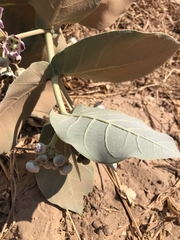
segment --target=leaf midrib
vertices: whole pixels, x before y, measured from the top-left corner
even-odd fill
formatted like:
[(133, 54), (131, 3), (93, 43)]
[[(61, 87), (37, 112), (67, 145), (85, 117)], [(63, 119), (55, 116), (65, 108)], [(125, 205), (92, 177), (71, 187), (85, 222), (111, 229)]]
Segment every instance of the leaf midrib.
[[(177, 153), (168, 148), (163, 146), (158, 143), (153, 141), (148, 138), (134, 132), (130, 130), (128, 130), (125, 128), (121, 127), (118, 125), (110, 122), (106, 120), (100, 118), (96, 118), (86, 115), (72, 114), (72, 117), (82, 118), (86, 118), (99, 121), (100, 122), (111, 125), (119, 129), (123, 129), (122, 130), (130, 133), (136, 136), (137, 137), (141, 137), (139, 138), (145, 139), (145, 140), (157, 145), (164, 149), (168, 149), (166, 150), (173, 152), (177, 154)], [(152, 130), (154, 131), (153, 128)], [(165, 142), (167, 142), (166, 140)]]

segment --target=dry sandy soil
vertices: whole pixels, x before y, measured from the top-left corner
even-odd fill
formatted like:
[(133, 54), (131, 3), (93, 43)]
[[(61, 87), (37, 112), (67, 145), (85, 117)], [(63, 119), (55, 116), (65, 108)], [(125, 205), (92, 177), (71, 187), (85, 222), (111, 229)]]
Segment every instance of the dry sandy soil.
[[(15, 195), (11, 195), (11, 184), (2, 168), (0, 172), (0, 227), (3, 232), (2, 239), (38, 240), (78, 239), (77, 232), (82, 240), (103, 240), (130, 239), (175, 240), (180, 239), (180, 165), (178, 159), (173, 159), (149, 161), (140, 161), (136, 159), (129, 159), (118, 164), (117, 173), (121, 184), (128, 186), (137, 194), (134, 203), (130, 208), (132, 216), (127, 212), (127, 207), (102, 165), (95, 166), (94, 191), (84, 198), (84, 208), (82, 216), (70, 212), (76, 231), (67, 212), (48, 203), (37, 186), (35, 176), (25, 170), (26, 161), (35, 157), (25, 151), (20, 150), (16, 155), (15, 171), (13, 175), (15, 179), (16, 190)], [(180, 134), (179, 126), (180, 122), (179, 113), (180, 99), (179, 95), (180, 85), (180, 51), (163, 66), (144, 78), (120, 84), (104, 83), (96, 84), (90, 81), (83, 81), (79, 79), (67, 78), (66, 86), (75, 104), (82, 103), (92, 107), (98, 101), (103, 101), (103, 105), (107, 108), (119, 110), (130, 115), (141, 119), (154, 129), (169, 134), (175, 141), (179, 148)], [(180, 37), (180, 4), (179, 0), (168, 0), (156, 1), (152, 0), (142, 1), (134, 1), (131, 8), (108, 30), (119, 29), (133, 29), (150, 32), (164, 32), (169, 34), (179, 41)], [(73, 26), (65, 26), (64, 31), (67, 37), (74, 36), (80, 39), (88, 35), (92, 35), (97, 32), (77, 25)], [(35, 131), (34, 127), (25, 125), (29, 132), (29, 138), (33, 137), (30, 133)], [(4, 164), (9, 176), (9, 162), (5, 159)], [(6, 219), (10, 211), (13, 211), (10, 219)], [(138, 234), (136, 224), (139, 228)]]

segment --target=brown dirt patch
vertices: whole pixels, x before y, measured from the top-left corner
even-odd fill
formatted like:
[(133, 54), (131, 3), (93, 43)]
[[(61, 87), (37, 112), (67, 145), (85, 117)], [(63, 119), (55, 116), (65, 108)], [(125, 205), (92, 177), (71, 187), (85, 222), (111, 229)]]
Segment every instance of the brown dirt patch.
[[(154, 129), (168, 134), (174, 138), (178, 147), (180, 139), (179, 118), (180, 61), (178, 52), (168, 62), (151, 74), (141, 79), (120, 84), (104, 83), (94, 83), (89, 80), (84, 81), (71, 78), (66, 79), (66, 86), (75, 104), (82, 103), (92, 107), (96, 101), (103, 101), (103, 105), (107, 108), (119, 110), (125, 113), (143, 120)], [(148, 161), (140, 161), (136, 159), (129, 159), (118, 164), (117, 173), (122, 184), (126, 185), (134, 190), (137, 195), (134, 205), (131, 209), (135, 220), (144, 236), (142, 239), (155, 239), (176, 240), (180, 239), (180, 174), (179, 161), (175, 159)], [(26, 171), (25, 166), (27, 161), (35, 157), (27, 151), (21, 150), (16, 154), (14, 167), (16, 170), (13, 174), (15, 182), (8, 180), (2, 169), (0, 173), (1, 178), (0, 189), (0, 227), (2, 231), (10, 210), (13, 209), (13, 214), (7, 225), (2, 239), (9, 239), (32, 240), (67, 239), (74, 240), (78, 239), (67, 212), (48, 203), (38, 188), (34, 175)], [(82, 240), (91, 240), (138, 239), (133, 232), (134, 227), (112, 182), (101, 164), (98, 170), (95, 166), (94, 190), (84, 200), (84, 210), (82, 216), (70, 213), (79, 234)], [(167, 0), (157, 1), (151, 0), (145, 1), (137, 0), (133, 5), (109, 30), (118, 29), (134, 29), (142, 31), (155, 31), (168, 33), (179, 41), (180, 23), (179, 17), (180, 5), (178, 0)], [(96, 34), (97, 31), (87, 29), (76, 24), (74, 27), (70, 25), (63, 28), (67, 37), (75, 36), (80, 39), (86, 36)], [(9, 172), (12, 168), (12, 162), (4, 158), (3, 163), (7, 170), (7, 175), (12, 176)], [(28, 126), (30, 135), (35, 130), (32, 126)], [(15, 186), (16, 193), (12, 196), (12, 190)], [(15, 195), (15, 204), (12, 209), (13, 198)]]

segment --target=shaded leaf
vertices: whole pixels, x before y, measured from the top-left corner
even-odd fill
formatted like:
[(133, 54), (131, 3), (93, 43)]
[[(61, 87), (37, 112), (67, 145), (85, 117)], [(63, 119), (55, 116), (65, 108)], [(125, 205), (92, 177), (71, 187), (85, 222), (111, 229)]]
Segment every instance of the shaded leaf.
[(28, 0), (28, 3), (33, 6), (36, 11), (36, 25), (41, 28), (47, 29), (51, 29), (52, 28), (56, 30), (57, 28), (61, 27), (62, 24), (75, 23), (79, 21), (89, 14), (91, 12), (99, 5), (100, 1), (101, 0), (81, 0), (83, 1), (75, 0), (37, 0), (39, 1), (33, 0)]
[(148, 160), (161, 158), (180, 157), (180, 153), (171, 137), (165, 134), (157, 132), (152, 129), (140, 120), (117, 111), (97, 108), (92, 108), (80, 105), (76, 107), (71, 115), (64, 115), (58, 114), (53, 111), (50, 114), (50, 121), (56, 133), (62, 141), (70, 144), (80, 153), (87, 158), (100, 163), (114, 163), (132, 157)]
[(0, 0), (0, 6), (4, 8), (3, 14), (2, 17), (3, 23), (4, 21), (5, 29), (3, 29), (9, 33), (9, 35), (14, 34), (18, 34), (21, 32), (25, 32), (35, 27), (35, 21), (34, 23), (35, 17), (35, 12), (32, 6), (28, 5), (26, 0)]
[[(35, 21), (35, 11), (33, 7), (28, 4), (26, 0), (18, 0), (20, 1), (15, 0), (9, 1), (0, 0), (0, 6), (5, 8), (4, 9), (2, 19), (5, 25), (5, 30), (9, 35), (14, 34), (18, 34), (24, 32), (29, 31), (32, 29), (36, 28)], [(26, 50), (21, 54), (22, 56), (22, 60), (20, 64), (22, 66), (26, 68), (33, 62), (44, 60), (46, 61), (49, 58), (47, 58), (45, 42), (43, 33), (42, 35), (31, 36), (33, 37), (24, 38), (23, 41), (25, 42)], [(53, 38), (55, 53), (62, 51), (66, 46), (66, 43), (64, 39), (57, 29), (56, 33), (56, 37)]]
[[(47, 54), (46, 45), (43, 34), (39, 35), (38, 35), (30, 37), (23, 39), (24, 43), (25, 43), (26, 49), (21, 55), (22, 55), (22, 61), (20, 64), (21, 66), (26, 67), (27, 67), (33, 62), (44, 60), (47, 61), (48, 59)], [(55, 54), (56, 53), (60, 52), (65, 49), (66, 45), (66, 42), (64, 38), (60, 32), (58, 31), (53, 35), (53, 40)]]
[[(94, 167), (92, 161), (87, 165), (80, 164), (76, 162), (76, 158), (74, 154), (69, 154), (69, 160), (71, 164), (72, 162), (73, 167), (72, 171), (66, 176), (61, 175), (58, 170), (48, 170), (42, 167), (36, 175), (37, 182), (39, 187), (41, 191), (48, 201), (54, 204), (59, 206), (64, 209), (68, 209), (81, 215), (83, 210), (83, 196), (87, 194), (92, 191), (93, 186), (94, 172)], [(61, 142), (61, 145), (63, 145), (63, 149), (65, 143)], [(76, 163), (75, 165), (74, 160)]]
[(41, 142), (47, 145), (48, 144), (49, 144), (54, 134), (54, 130), (49, 122), (49, 120), (47, 120), (46, 125), (45, 123), (42, 129), (41, 134), (39, 141), (40, 142)]
[[(22, 32), (25, 32), (35, 28), (35, 12), (32, 6), (28, 5), (26, 0), (18, 0), (20, 1), (15, 0), (9, 1), (11, 0), (3, 1), (5, 0), (0, 0), (0, 6), (3, 6), (4, 8), (2, 19), (4, 23), (5, 27), (5, 31), (8, 32), (9, 35), (14, 34), (18, 34)], [(22, 60), (20, 64), (21, 66), (25, 67), (29, 67), (29, 66), (32, 62), (42, 60), (43, 48), (43, 43), (44, 41), (42, 35), (38, 36), (36, 36), (24, 39), (22, 40), (24, 41), (26, 46), (26, 50), (22, 54)], [(38, 46), (37, 48), (35, 47)]]
[(136, 79), (146, 75), (161, 65), (167, 60), (180, 48), (180, 44), (168, 35), (161, 33), (145, 33), (127, 30), (123, 30), (121, 31), (115, 31), (101, 34), (84, 39), (69, 47), (60, 53), (56, 54), (52, 60), (53, 67), (57, 75), (67, 75), (91, 79), (95, 81), (108, 81), (119, 82)]
[(43, 119), (45, 117), (49, 117), (49, 114), (53, 107), (55, 106), (56, 102), (55, 95), (54, 97), (54, 92), (52, 88), (52, 84), (51, 81), (48, 81), (46, 84), (46, 85), (40, 96), (40, 97), (31, 115), (35, 117), (37, 117)]
[(0, 143), (0, 153), (7, 152), (15, 146), (16, 142), (17, 136), (24, 120), (28, 118), (37, 102), (41, 93), (46, 85), (46, 80), (50, 79), (53, 74), (53, 70), (49, 67), (47, 62), (37, 62), (39, 63), (34, 63), (19, 76), (10, 86), (7, 92), (6, 96), (0, 104), (0, 130), (1, 134)]
[(95, 10), (82, 20), (79, 23), (86, 26), (86, 27), (99, 29), (103, 29), (113, 24), (121, 14), (125, 12), (131, 5), (133, 1), (134, 0), (102, 0), (100, 4)]

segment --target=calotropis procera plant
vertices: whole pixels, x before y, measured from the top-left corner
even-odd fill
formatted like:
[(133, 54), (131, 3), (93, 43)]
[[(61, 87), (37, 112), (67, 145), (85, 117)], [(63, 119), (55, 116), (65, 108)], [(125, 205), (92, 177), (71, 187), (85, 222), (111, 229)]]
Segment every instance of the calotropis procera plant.
[[(84, 39), (67, 47), (66, 42), (60, 29), (63, 24), (78, 22), (86, 26), (101, 29), (110, 25), (131, 5), (132, 0), (115, 1), (111, 0), (86, 0), (82, 1), (72, 0), (30, 0), (26, 2), (22, 0), (23, 4), (5, 1), (0, 1), (0, 25), (1, 31), (0, 38), (1, 48), (0, 71), (1, 81), (9, 87), (4, 98), (0, 104), (0, 129), (1, 133), (0, 146), (0, 154), (4, 154), (15, 147), (22, 124), (29, 116), (41, 118), (50, 116), (43, 128), (40, 139), (35, 148), (36, 156), (34, 160), (27, 162), (26, 167), (30, 172), (36, 173), (37, 183), (44, 196), (51, 202), (61, 207), (81, 214), (83, 209), (83, 196), (92, 191), (93, 183), (93, 162), (105, 164), (113, 168), (113, 164), (131, 157), (148, 160), (160, 158), (179, 158), (180, 154), (172, 138), (167, 135), (153, 130), (140, 120), (117, 111), (96, 107), (92, 108), (84, 106), (74, 106), (63, 84), (62, 77), (72, 76), (91, 79), (95, 81), (121, 82), (142, 77), (156, 69), (165, 62), (180, 48), (180, 44), (170, 36), (162, 33), (146, 33), (130, 30), (118, 30), (95, 35)], [(19, 63), (25, 68), (23, 73), (17, 76), (11, 69), (12, 63), (18, 71)], [(16, 8), (16, 17), (13, 24), (8, 16), (14, 13)], [(59, 113), (52, 110), (57, 102)], [(34, 30), (31, 30), (34, 23), (34, 11), (36, 15)], [(10, 34), (12, 24), (14, 32)], [(33, 63), (26, 68), (30, 61)], [(19, 24), (16, 27), (16, 19)], [(21, 31), (21, 21), (23, 26)]]

